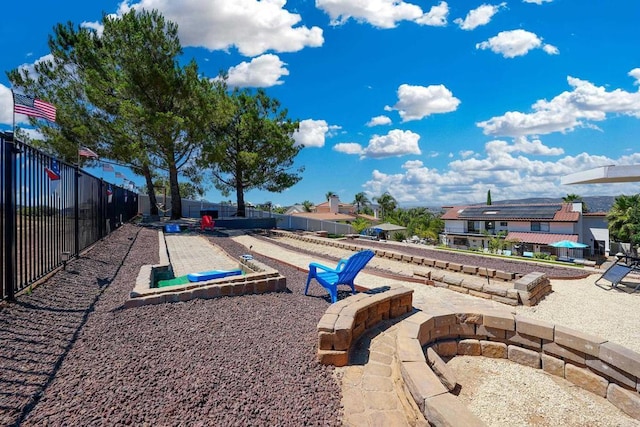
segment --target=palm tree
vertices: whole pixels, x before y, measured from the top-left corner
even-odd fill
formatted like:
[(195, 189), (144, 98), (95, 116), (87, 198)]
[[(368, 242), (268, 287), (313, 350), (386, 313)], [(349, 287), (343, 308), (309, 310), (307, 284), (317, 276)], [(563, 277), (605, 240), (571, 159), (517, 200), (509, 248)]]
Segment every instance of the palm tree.
[(382, 217), (383, 219), (388, 215), (395, 209), (397, 205), (397, 201), (387, 191), (380, 196), (374, 199), (380, 206), (382, 210)]
[(364, 192), (361, 192), (356, 194), (354, 200), (354, 204), (356, 204), (357, 208), (357, 213), (360, 213), (360, 209), (370, 203), (370, 202), (367, 196)]
[(563, 202), (567, 203), (571, 203), (580, 202), (582, 205), (582, 212), (584, 213), (588, 211), (587, 205), (586, 204), (583, 200), (581, 196), (572, 193), (562, 198)]
[(325, 196), (326, 200), (329, 201), (331, 197), (336, 195), (336, 193), (332, 191), (328, 191)]
[(313, 204), (313, 203), (308, 200), (306, 200), (301, 203), (306, 213), (307, 212), (312, 212)]
[(638, 216), (640, 209), (640, 194), (629, 196), (623, 195), (616, 197), (613, 205), (607, 216), (609, 230), (612, 238), (617, 241), (622, 242), (631, 242), (637, 238), (637, 232), (640, 225), (638, 221)]

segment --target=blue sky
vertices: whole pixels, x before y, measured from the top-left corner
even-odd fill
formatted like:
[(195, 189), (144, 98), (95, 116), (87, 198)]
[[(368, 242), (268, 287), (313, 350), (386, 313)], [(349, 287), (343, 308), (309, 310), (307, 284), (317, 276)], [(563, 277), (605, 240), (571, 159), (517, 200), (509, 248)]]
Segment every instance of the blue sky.
[[(157, 9), (178, 25), (185, 61), (195, 58), (203, 75), (214, 79), (222, 69), (228, 72), (230, 86), (263, 88), (287, 108), (290, 117), (302, 121), (296, 142), (305, 145), (295, 163), (306, 168), (300, 183), (282, 193), (248, 192), (245, 201), (289, 205), (305, 201), (322, 203), (328, 190), (338, 194), (343, 202), (351, 202), (357, 192), (365, 192), (371, 200), (387, 191), (403, 206), (436, 206), (484, 202), (489, 189), (494, 200), (534, 197), (561, 197), (572, 192), (583, 196), (639, 193), (638, 183), (576, 186), (561, 186), (561, 176), (603, 165), (640, 164), (640, 34), (637, 30), (640, 2), (625, 0), (522, 0), (503, 2), (462, 1), (322, 0), (198, 0), (182, 1), (144, 0), (140, 2), (90, 1), (40, 2), (28, 12), (19, 1), (3, 6), (5, 16), (0, 32), (3, 41), (2, 71), (30, 65), (48, 54), (47, 37), (56, 23), (69, 21), (98, 28), (102, 13), (119, 14), (133, 8)], [(12, 102), (9, 82), (4, 72), (0, 78), (0, 128), (7, 130), (12, 127)], [(210, 201), (235, 200), (210, 189), (205, 198)], [(144, 181), (126, 169), (115, 168), (140, 186)], [(94, 174), (118, 182), (113, 175), (94, 168)], [(27, 119), (18, 117), (21, 127)]]

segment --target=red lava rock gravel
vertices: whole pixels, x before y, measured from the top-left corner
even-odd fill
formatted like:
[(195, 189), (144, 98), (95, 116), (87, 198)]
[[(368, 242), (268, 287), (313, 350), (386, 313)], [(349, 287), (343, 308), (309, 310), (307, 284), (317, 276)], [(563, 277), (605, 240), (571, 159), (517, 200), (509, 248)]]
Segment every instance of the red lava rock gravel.
[[(316, 325), (329, 304), (320, 291), (316, 297), (302, 295), (306, 274), (268, 259), (261, 261), (281, 271), (287, 278), (288, 292), (232, 297), (122, 309), (141, 266), (158, 262), (157, 231), (126, 224), (33, 291), (0, 310), (0, 377), (0, 425), (106, 425), (263, 426), (340, 425), (340, 388), (331, 368), (320, 365), (315, 361)], [(225, 237), (210, 237), (233, 257), (245, 253), (246, 249)]]

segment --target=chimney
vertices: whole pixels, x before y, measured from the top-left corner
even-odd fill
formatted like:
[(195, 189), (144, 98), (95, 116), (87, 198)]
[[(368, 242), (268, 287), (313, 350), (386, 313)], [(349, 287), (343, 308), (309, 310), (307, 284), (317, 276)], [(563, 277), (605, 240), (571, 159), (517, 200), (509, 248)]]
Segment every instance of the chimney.
[(338, 196), (336, 195), (332, 195), (329, 199), (329, 209), (330, 213), (334, 213), (335, 214), (339, 212), (339, 205), (340, 201)]

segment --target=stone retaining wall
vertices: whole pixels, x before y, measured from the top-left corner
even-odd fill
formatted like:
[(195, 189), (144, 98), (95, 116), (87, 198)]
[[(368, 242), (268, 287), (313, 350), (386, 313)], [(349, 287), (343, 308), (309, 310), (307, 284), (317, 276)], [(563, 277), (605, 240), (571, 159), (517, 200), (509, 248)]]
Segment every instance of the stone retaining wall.
[(607, 340), (557, 325), (503, 312), (468, 310), (452, 311), (442, 308), (435, 307), (428, 312), (418, 312), (405, 319), (400, 325), (397, 336), (397, 356), (404, 382), (414, 400), (429, 422), (436, 426), (483, 425), (450, 391), (451, 380), (445, 378), (432, 359), (428, 362), (424, 354), (432, 349), (440, 356), (469, 355), (508, 359), (514, 362), (538, 369), (565, 379), (582, 388), (609, 400), (615, 406), (633, 418), (640, 420), (640, 354)]
[[(405, 254), (386, 249), (372, 248), (377, 257), (390, 259), (415, 265), (426, 266), (437, 271), (415, 272), (413, 274), (424, 279), (424, 283), (432, 286), (445, 287), (454, 291), (496, 301), (514, 306), (522, 304), (528, 306), (534, 305), (552, 291), (549, 279), (542, 273), (530, 273), (525, 276), (499, 270), (463, 265), (442, 260), (437, 260)], [(362, 247), (349, 243), (332, 239), (324, 239), (309, 235), (293, 233), (281, 230), (272, 230), (271, 233), (288, 237), (311, 243), (325, 245), (355, 251), (363, 250)], [(478, 282), (478, 277), (483, 277), (504, 282), (504, 285)], [(470, 275), (468, 281), (463, 275)], [(507, 286), (512, 282), (513, 286)], [(449, 272), (456, 274), (447, 274)]]
[(318, 345), (317, 356), (319, 362), (326, 365), (345, 366), (348, 362), (351, 345), (367, 330), (373, 327), (383, 320), (391, 319), (409, 313), (412, 309), (412, 298), (413, 290), (403, 287), (396, 287), (383, 292), (367, 291), (343, 299), (329, 306), (317, 325), (318, 337)]

